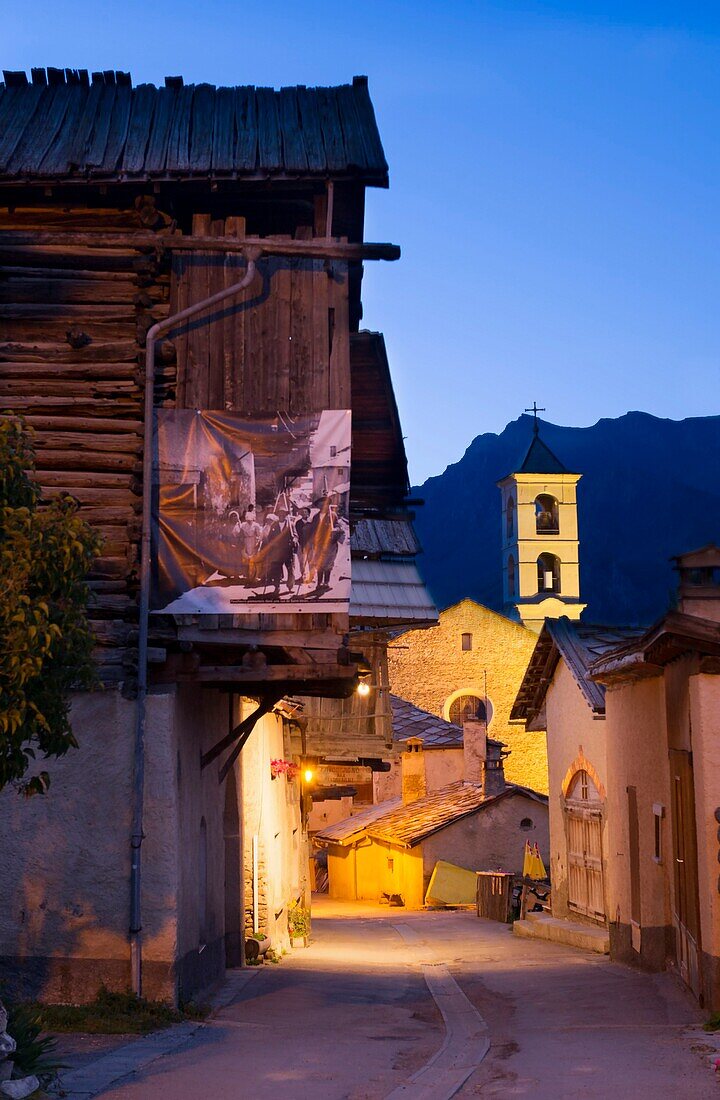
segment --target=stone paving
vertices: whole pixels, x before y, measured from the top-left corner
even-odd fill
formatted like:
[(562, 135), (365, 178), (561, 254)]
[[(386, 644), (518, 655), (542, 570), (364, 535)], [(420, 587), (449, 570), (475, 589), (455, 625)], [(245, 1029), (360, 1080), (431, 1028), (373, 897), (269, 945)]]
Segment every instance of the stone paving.
[(719, 1095), (720, 1083), (712, 1068), (718, 1042), (697, 1028), (703, 1016), (670, 975), (647, 975), (610, 962), (607, 958), (555, 944), (514, 937), (508, 927), (478, 919), (470, 912), (415, 913), (363, 904), (332, 903), (323, 898), (316, 905), (312, 945), (275, 965), (231, 974), (223, 993), (226, 1002), (207, 1023), (183, 1025), (131, 1043), (79, 1068), (74, 1084), (66, 1075), (65, 1086), (72, 1100), (98, 1095), (116, 1100), (247, 1100), (449, 1100), (449, 1096), (575, 1100), (581, 1098), (702, 1100)]

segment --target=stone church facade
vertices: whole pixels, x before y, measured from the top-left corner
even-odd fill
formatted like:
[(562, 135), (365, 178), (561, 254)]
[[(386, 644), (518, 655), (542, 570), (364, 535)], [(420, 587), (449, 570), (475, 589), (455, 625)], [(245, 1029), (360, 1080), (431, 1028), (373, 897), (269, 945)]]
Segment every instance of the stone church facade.
[(547, 756), (544, 733), (526, 732), (522, 726), (510, 725), (510, 712), (536, 642), (536, 636), (532, 631), (470, 599), (466, 599), (440, 613), (438, 625), (428, 629), (407, 631), (389, 645), (388, 656), (391, 687), (395, 694), (434, 714), (462, 725), (462, 718), (485, 717), (489, 735), (506, 744), (511, 753), (504, 766), (508, 780), (547, 793)]

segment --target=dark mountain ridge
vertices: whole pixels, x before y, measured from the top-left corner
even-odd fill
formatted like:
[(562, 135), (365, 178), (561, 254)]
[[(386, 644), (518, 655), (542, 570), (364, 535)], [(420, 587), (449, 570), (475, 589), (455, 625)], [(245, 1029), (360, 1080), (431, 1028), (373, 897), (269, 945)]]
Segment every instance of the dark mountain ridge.
[[(649, 624), (671, 606), (676, 580), (670, 557), (720, 540), (720, 416), (671, 421), (636, 411), (615, 419), (602, 419), (589, 428), (572, 428), (540, 422), (540, 437), (570, 471), (583, 474), (578, 486), (581, 598), (588, 603), (584, 620), (612, 624)], [(502, 610), (500, 493), (495, 482), (519, 467), (532, 440), (532, 418), (524, 415), (509, 424), (501, 434), (486, 433), (475, 438), (460, 461), (413, 490), (427, 502), (417, 513), (416, 527), (425, 552), (417, 561), (434, 599), (441, 609), (468, 595), (493, 609)]]

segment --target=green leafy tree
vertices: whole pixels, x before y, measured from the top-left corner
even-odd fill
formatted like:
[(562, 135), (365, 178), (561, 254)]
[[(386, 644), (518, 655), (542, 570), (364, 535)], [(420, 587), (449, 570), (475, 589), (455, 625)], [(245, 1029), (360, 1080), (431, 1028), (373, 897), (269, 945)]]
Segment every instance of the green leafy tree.
[(60, 757), (77, 744), (69, 722), (70, 690), (94, 686), (95, 678), (91, 653), (93, 641), (86, 614), (88, 593), (85, 578), (99, 547), (98, 537), (78, 515), (78, 505), (69, 495), (43, 503), (40, 489), (33, 479), (34, 455), (30, 432), (18, 418), (0, 417), (0, 789), (11, 783), (26, 795), (44, 793), (50, 781), (47, 771), (26, 778), (34, 760)]

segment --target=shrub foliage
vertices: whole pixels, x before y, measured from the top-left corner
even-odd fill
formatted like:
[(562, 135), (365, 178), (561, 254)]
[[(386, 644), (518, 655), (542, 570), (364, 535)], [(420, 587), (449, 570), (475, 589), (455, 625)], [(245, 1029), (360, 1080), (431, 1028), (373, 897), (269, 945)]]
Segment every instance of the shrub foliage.
[(50, 779), (46, 770), (26, 777), (35, 760), (60, 757), (77, 744), (69, 723), (70, 690), (93, 686), (92, 636), (85, 613), (88, 594), (85, 578), (99, 547), (99, 539), (79, 516), (77, 503), (69, 494), (45, 503), (32, 476), (34, 456), (30, 431), (16, 418), (0, 417), (0, 789), (11, 783), (27, 795), (45, 792)]

